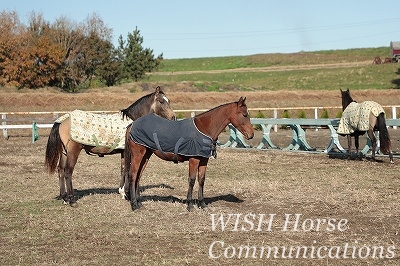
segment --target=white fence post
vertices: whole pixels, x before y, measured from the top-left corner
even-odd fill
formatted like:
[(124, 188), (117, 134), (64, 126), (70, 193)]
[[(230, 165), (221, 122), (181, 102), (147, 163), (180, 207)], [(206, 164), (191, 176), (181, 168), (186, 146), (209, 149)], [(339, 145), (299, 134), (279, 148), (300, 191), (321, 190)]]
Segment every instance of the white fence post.
[[(392, 106), (392, 117), (393, 119), (397, 119), (396, 106)], [(397, 126), (393, 126), (393, 129), (397, 129)]]
[[(2, 120), (2, 125), (6, 125), (7, 124), (6, 119), (6, 114), (2, 114), (2, 118), (3, 122)], [(3, 131), (3, 137), (6, 139), (8, 139), (8, 133), (6, 128), (4, 128)]]
[[(277, 109), (274, 109), (273, 111), (273, 115), (276, 120), (277, 117)], [(275, 123), (274, 128), (274, 132), (277, 132), (278, 127)]]
[[(314, 110), (314, 118), (317, 119), (318, 119), (318, 108), (317, 106)], [(315, 131), (318, 131), (318, 127), (317, 128), (316, 126)]]

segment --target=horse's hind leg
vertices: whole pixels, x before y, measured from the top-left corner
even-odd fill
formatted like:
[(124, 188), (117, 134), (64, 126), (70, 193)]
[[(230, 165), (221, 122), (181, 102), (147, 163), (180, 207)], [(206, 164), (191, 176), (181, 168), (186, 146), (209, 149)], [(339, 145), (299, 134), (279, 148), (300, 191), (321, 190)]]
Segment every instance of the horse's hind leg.
[(133, 211), (141, 207), (141, 203), (139, 200), (139, 183), (140, 177), (146, 166), (149, 158), (151, 156), (152, 152), (145, 147), (134, 143), (133, 141), (129, 140), (127, 148), (129, 148), (131, 153), (131, 162), (128, 175), (128, 179), (125, 184), (125, 192), (128, 192), (129, 198), (130, 196), (130, 201), (131, 207)]
[(126, 177), (125, 164), (124, 151), (122, 151), (121, 156), (121, 175), (120, 180), (119, 193), (122, 197), (124, 199), (126, 198), (125, 189), (125, 181)]
[[(189, 159), (189, 176), (188, 181), (189, 187), (188, 185), (187, 200), (187, 205), (188, 203), (187, 209), (188, 211), (192, 211), (194, 207), (193, 206), (193, 200), (192, 196), (193, 192), (193, 188), (195, 183), (197, 171), (198, 171), (199, 167), (200, 160), (196, 158), (193, 157)], [(200, 190), (200, 185), (199, 187), (199, 192)]]
[(72, 206), (76, 206), (76, 201), (74, 197), (73, 191), (72, 180), (72, 175), (80, 152), (82, 148), (78, 143), (72, 142), (74, 143), (70, 143), (69, 151), (68, 152), (64, 171), (64, 175), (67, 191), (66, 197), (63, 199), (67, 202)]
[(63, 153), (60, 157), (58, 167), (58, 174), (59, 180), (60, 194), (58, 198), (59, 199), (65, 199), (66, 197), (66, 192), (64, 171), (66, 162), (66, 155)]
[(207, 206), (204, 200), (204, 186), (206, 173), (206, 169), (208, 161), (208, 157), (207, 159), (201, 160), (198, 169), (198, 181), (199, 185), (198, 196), (198, 207), (203, 209), (207, 207)]

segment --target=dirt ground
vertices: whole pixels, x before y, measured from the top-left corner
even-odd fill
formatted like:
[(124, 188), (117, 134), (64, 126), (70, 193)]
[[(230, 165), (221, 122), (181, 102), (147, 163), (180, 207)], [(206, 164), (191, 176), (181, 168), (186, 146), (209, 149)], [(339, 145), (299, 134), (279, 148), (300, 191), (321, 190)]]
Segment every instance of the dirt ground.
[[(35, 90), (25, 90), (17, 91), (4, 89), (0, 90), (0, 106), (2, 112), (29, 111), (70, 111), (77, 109), (96, 111), (117, 111), (127, 107), (142, 96), (152, 92), (156, 86), (161, 84), (150, 84), (142, 85), (139, 89), (130, 83), (124, 86), (114, 88), (94, 89), (81, 93), (73, 94), (63, 93), (51, 88)], [(177, 110), (209, 109), (222, 104), (238, 100), (240, 96), (247, 97), (248, 108), (322, 107), (337, 107), (341, 106), (340, 90), (315, 91), (311, 90), (307, 91), (250, 91), (210, 92), (194, 92), (189, 85), (183, 82), (178, 84), (160, 85), (170, 99), (172, 108)], [(393, 105), (400, 105), (400, 91), (395, 89), (390, 89), (386, 90), (368, 90), (352, 91), (352, 97), (359, 102), (367, 100), (373, 100), (384, 106)], [(137, 92), (130, 92), (131, 87), (135, 87)], [(331, 113), (334, 119), (336, 113)]]
[[(135, 212), (131, 211), (129, 202), (120, 198), (117, 189), (119, 181), (119, 156), (94, 157), (81, 153), (73, 177), (73, 183), (78, 200), (78, 207), (65, 206), (58, 199), (58, 181), (56, 175), (49, 176), (43, 169), (44, 156), (47, 139), (45, 135), (32, 145), (29, 137), (12, 137), (8, 140), (0, 140), (0, 184), (1, 188), (0, 209), (1, 224), (0, 265), (114, 265), (118, 264), (139, 265), (399, 265), (400, 226), (399, 189), (400, 185), (399, 170), (400, 160), (396, 158), (395, 164), (389, 164), (387, 157), (380, 158), (378, 162), (335, 159), (325, 154), (310, 154), (267, 150), (219, 148), (217, 159), (210, 159), (205, 188), (207, 210), (196, 209), (192, 212), (186, 212), (185, 198), (187, 190), (187, 163), (175, 164), (152, 158), (144, 174), (141, 184), (143, 207)], [(324, 132), (310, 132), (311, 137)], [(224, 230), (219, 220), (223, 218)], [(270, 255), (267, 248), (272, 248)]]
[[(143, 207), (135, 212), (131, 211), (129, 202), (121, 199), (117, 189), (119, 182), (119, 155), (100, 157), (81, 154), (72, 177), (79, 207), (64, 206), (57, 198), (59, 189), (57, 175), (48, 175), (43, 168), (47, 134), (44, 129), (39, 140), (32, 144), (29, 131), (16, 134), (11, 132), (8, 140), (0, 139), (0, 218), (0, 265), (114, 265), (118, 264), (139, 265), (400, 265), (400, 259), (400, 177), (399, 172), (400, 158), (395, 157), (395, 164), (390, 164), (387, 157), (379, 157), (377, 162), (339, 159), (322, 153), (317, 154), (268, 150), (218, 148), (218, 159), (210, 159), (205, 186), (207, 210), (186, 211), (187, 175), (188, 163), (174, 164), (152, 157), (145, 171), (141, 184)], [(104, 91), (98, 90), (76, 94), (64, 94), (49, 88), (36, 91), (0, 92), (1, 111), (20, 111), (117, 110), (126, 107), (151, 90), (132, 93), (126, 88), (115, 88)], [(206, 109), (247, 96), (249, 108), (304, 106), (340, 106), (340, 91), (226, 92), (191, 92), (166, 86), (165, 91), (171, 100), (173, 109)], [(373, 99), (384, 105), (399, 105), (399, 92), (395, 90), (371, 91), (355, 91), (352, 96), (359, 101)], [(307, 140), (312, 147), (323, 150), (329, 142), (329, 131), (306, 129)], [(271, 140), (282, 149), (291, 142), (291, 130), (281, 130), (271, 133)], [(394, 152), (400, 154), (400, 130), (390, 129)], [(254, 140), (248, 142), (256, 147), (262, 137), (259, 130)], [(225, 131), (219, 139), (223, 143), (227, 140), (228, 135)], [(342, 137), (341, 144), (346, 148), (346, 143)]]

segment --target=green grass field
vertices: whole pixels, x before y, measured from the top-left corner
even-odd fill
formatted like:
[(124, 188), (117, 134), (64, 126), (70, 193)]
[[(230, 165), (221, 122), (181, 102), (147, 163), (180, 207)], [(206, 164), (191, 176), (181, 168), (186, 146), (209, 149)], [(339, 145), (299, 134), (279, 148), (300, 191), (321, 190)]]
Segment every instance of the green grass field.
[(368, 89), (388, 89), (400, 87), (399, 64), (390, 64), (372, 65), (373, 60), (377, 55), (383, 59), (389, 55), (389, 47), (309, 52), (290, 54), (264, 54), (248, 56), (241, 56), (206, 58), (182, 59), (164, 60), (159, 71), (150, 75), (148, 81), (152, 82), (169, 83), (188, 82), (200, 89), (207, 91), (226, 91), (234, 89), (243, 91), (256, 90), (336, 90), (340, 88), (347, 88), (351, 90)]

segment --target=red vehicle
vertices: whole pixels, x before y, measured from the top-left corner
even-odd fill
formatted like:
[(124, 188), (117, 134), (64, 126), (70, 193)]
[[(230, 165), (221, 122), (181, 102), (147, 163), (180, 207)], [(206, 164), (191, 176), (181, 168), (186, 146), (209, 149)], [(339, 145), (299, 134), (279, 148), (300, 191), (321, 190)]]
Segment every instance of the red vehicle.
[(393, 42), (393, 40), (390, 44), (391, 53), (392, 61), (395, 62), (399, 62), (400, 60), (400, 42)]

